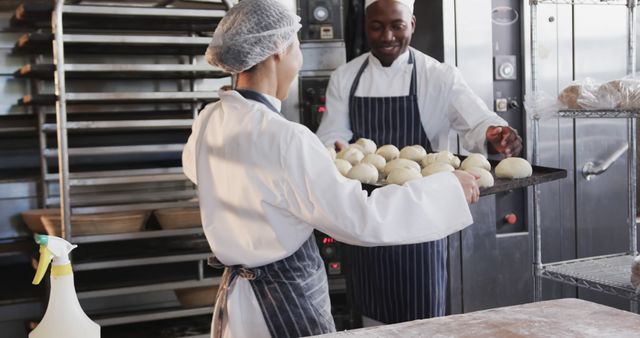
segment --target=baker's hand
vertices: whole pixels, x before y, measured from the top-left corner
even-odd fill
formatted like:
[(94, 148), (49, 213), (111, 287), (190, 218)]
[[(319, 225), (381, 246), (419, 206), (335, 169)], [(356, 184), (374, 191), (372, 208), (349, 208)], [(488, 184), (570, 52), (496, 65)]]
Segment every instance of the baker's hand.
[(515, 156), (519, 155), (522, 149), (522, 139), (518, 134), (516, 130), (507, 126), (491, 126), (487, 128), (486, 135), (486, 139), (490, 147), (489, 151), (503, 154), (507, 157)]
[(452, 173), (456, 176), (460, 183), (464, 192), (466, 200), (470, 204), (476, 203), (479, 199), (480, 195), (479, 189), (477, 181), (480, 177), (476, 175), (461, 170), (457, 170)]
[(335, 149), (338, 153), (339, 152), (344, 149), (348, 147), (348, 145), (340, 141), (335, 141)]

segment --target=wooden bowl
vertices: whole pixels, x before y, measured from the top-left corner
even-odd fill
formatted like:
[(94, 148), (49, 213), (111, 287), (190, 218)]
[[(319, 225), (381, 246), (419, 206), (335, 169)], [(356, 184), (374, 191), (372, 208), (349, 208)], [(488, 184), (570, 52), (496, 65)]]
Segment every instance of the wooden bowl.
[[(71, 216), (72, 236), (122, 233), (137, 232), (142, 230), (150, 214), (150, 211), (141, 210), (139, 211), (132, 211), (112, 213), (74, 215)], [(45, 215), (41, 217), (42, 222), (48, 235), (61, 236), (61, 218), (59, 214), (53, 215)]]
[(209, 286), (179, 289), (174, 290), (178, 300), (183, 307), (197, 307), (214, 306), (218, 289), (218, 285)]
[(42, 222), (41, 217), (44, 215), (56, 215), (60, 213), (60, 209), (56, 208), (54, 209), (34, 209), (23, 212), (21, 214), (23, 220), (31, 231), (31, 232), (45, 234), (46, 230)]
[(200, 209), (196, 207), (190, 208), (168, 208), (155, 210), (154, 214), (162, 229), (178, 229), (200, 227), (202, 222), (201, 221)]

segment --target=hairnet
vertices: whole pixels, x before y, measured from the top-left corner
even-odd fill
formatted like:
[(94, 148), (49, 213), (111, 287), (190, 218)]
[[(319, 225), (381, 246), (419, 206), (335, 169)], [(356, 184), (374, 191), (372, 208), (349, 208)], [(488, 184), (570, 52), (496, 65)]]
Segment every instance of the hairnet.
[(209, 63), (231, 73), (239, 73), (246, 70), (263, 61), (270, 56), (284, 50), (293, 42), (300, 27), (300, 18), (277, 0), (243, 0), (230, 9), (218, 25), (205, 55)]

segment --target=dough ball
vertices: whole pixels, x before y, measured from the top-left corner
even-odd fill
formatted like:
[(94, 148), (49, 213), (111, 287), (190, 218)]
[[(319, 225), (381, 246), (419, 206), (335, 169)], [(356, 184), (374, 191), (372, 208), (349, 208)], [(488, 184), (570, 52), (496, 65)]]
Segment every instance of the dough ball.
[(388, 162), (398, 158), (400, 153), (399, 149), (396, 146), (388, 144), (390, 145), (384, 145), (377, 150), (376, 153), (377, 154), (381, 156)]
[(400, 168), (404, 168), (413, 170), (419, 174), (421, 169), (419, 164), (414, 161), (406, 159), (399, 158), (394, 160), (387, 163), (384, 168), (383, 172), (385, 176), (387, 176), (396, 169)]
[(558, 98), (561, 103), (565, 106), (570, 109), (578, 109), (582, 108), (578, 103), (578, 99), (581, 93), (582, 89), (580, 85), (570, 85), (563, 90), (560, 94)]
[(377, 154), (367, 154), (363, 159), (361, 163), (368, 163), (373, 165), (379, 172), (383, 172), (386, 164), (386, 160), (381, 156)]
[(452, 153), (448, 151), (440, 151), (442, 152), (427, 154), (426, 157), (421, 161), (422, 167), (426, 167), (435, 162), (447, 163), (457, 169), (460, 165), (460, 159)]
[(348, 145), (348, 148), (354, 148), (358, 150), (364, 154), (365, 150), (364, 149), (361, 145), (354, 143)]
[(491, 170), (491, 165), (484, 155), (476, 153), (470, 155), (463, 161), (462, 162), (460, 167), (463, 171), (471, 167), (479, 167), (489, 171)]
[(363, 152), (365, 155), (375, 153), (377, 149), (377, 147), (376, 143), (369, 139), (363, 138), (361, 138), (356, 141), (356, 144), (362, 147), (363, 148)]
[(357, 147), (349, 146), (348, 148), (344, 149), (337, 154), (337, 159), (342, 159), (347, 161), (352, 165), (358, 164), (364, 157), (364, 155)]
[(456, 156), (454, 155), (452, 159), (451, 158), (451, 163), (450, 163), (453, 167), (457, 169), (459, 168), (461, 164), (461, 160)]
[(353, 179), (357, 180), (363, 183), (369, 184), (373, 184), (377, 182), (379, 174), (377, 169), (371, 164), (367, 163), (360, 163), (356, 165), (348, 172), (347, 177)]
[(440, 172), (452, 172), (456, 169), (448, 163), (438, 162), (434, 162), (425, 167), (421, 172), (422, 176), (427, 176)]
[(471, 167), (465, 170), (466, 171), (470, 173), (481, 177), (477, 180), (477, 183), (480, 188), (488, 188), (493, 186), (494, 184), (494, 179), (492, 174), (488, 171), (482, 168), (476, 167)]
[(412, 169), (400, 167), (392, 171), (387, 178), (387, 184), (393, 184), (402, 185), (407, 182), (412, 180), (417, 179), (422, 177), (420, 173)]
[(497, 165), (495, 169), (496, 177), (501, 178), (508, 178), (512, 179), (528, 177), (532, 175), (532, 167), (528, 161), (524, 159), (516, 157), (511, 157), (503, 160)]
[(335, 161), (337, 154), (334, 147), (330, 146), (328, 146), (326, 147), (329, 154), (332, 159), (333, 160)]
[(407, 146), (403, 148), (400, 152), (399, 157), (401, 158), (408, 159), (414, 161), (419, 162), (427, 156), (427, 152), (426, 151), (422, 146), (418, 145), (414, 145), (410, 146)]
[(339, 172), (345, 177), (352, 168), (352, 164), (347, 161), (342, 159), (336, 159), (334, 162)]

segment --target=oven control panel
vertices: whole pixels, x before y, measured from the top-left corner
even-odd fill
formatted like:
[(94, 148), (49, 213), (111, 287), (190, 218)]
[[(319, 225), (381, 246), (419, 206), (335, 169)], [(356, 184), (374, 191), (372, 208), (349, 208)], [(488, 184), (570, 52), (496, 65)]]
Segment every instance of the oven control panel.
[(301, 18), (302, 29), (300, 31), (300, 40), (305, 41), (312, 41), (343, 40), (342, 14), (343, 12), (341, 0), (298, 0), (298, 6), (299, 14)]
[(316, 132), (321, 121), (322, 117), (326, 110), (326, 90), (328, 86), (329, 78), (328, 76), (324, 76), (320, 77), (300, 77), (300, 109), (301, 113), (300, 118), (301, 123), (308, 127), (311, 131)]

